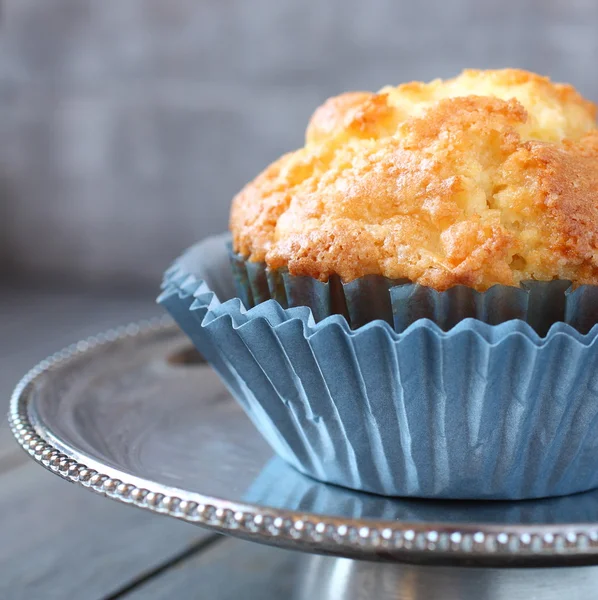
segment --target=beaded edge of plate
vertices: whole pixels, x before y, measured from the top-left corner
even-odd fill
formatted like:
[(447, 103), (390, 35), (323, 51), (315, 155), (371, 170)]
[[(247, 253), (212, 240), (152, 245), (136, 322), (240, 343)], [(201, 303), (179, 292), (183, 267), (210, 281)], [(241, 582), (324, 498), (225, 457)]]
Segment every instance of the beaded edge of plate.
[(42, 466), (70, 482), (77, 483), (97, 493), (124, 503), (230, 534), (247, 537), (276, 544), (338, 552), (400, 556), (404, 554), (424, 553), (441, 557), (472, 557), (478, 556), (544, 558), (559, 556), (565, 557), (598, 555), (598, 524), (584, 525), (575, 524), (558, 526), (540, 525), (503, 527), (488, 524), (483, 530), (474, 526), (388, 522), (363, 519), (347, 520), (331, 517), (323, 519), (319, 516), (235, 503), (224, 499), (202, 497), (198, 494), (179, 490), (173, 495), (158, 483), (140, 487), (126, 480), (126, 473), (120, 479), (103, 474), (62, 452), (36, 431), (28, 415), (29, 392), (36, 381), (47, 372), (91, 350), (113, 342), (175, 327), (170, 317), (162, 317), (117, 328), (75, 343), (43, 360), (23, 377), (12, 394), (8, 418), (13, 435), (24, 450)]

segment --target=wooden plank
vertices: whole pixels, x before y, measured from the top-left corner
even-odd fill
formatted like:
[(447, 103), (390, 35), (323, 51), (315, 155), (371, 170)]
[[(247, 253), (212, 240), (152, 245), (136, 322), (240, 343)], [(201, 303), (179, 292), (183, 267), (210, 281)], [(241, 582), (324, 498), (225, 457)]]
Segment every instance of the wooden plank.
[(142, 580), (168, 563), (200, 547), (212, 534), (206, 530), (124, 505), (96, 495), (89, 491), (64, 481), (31, 462), (0, 474), (0, 597), (15, 600), (43, 599), (48, 600), (80, 599), (91, 600), (106, 598), (129, 586), (131, 581)]
[(298, 553), (231, 538), (226, 538), (205, 551), (194, 555), (155, 579), (151, 579), (131, 592), (122, 597), (127, 600), (157, 600), (167, 598), (182, 600), (192, 599), (237, 600), (286, 600), (293, 597), (292, 593), (297, 587), (297, 578), (303, 573), (302, 568), (305, 556)]
[(34, 362), (71, 343), (109, 328), (158, 315), (163, 314), (163, 310), (155, 304), (154, 298), (150, 293), (146, 296), (120, 297), (73, 292), (59, 293), (39, 292), (34, 290), (7, 292), (2, 290), (0, 306), (0, 357), (3, 370), (0, 375), (0, 379), (13, 366), (11, 362), (17, 360)]
[[(205, 530), (119, 504), (67, 483), (33, 463), (12, 439), (6, 421), (1, 419), (0, 427), (0, 598), (89, 599), (109, 597), (160, 571), (172, 562), (200, 548), (213, 536)], [(68, 292), (40, 292), (29, 290), (4, 290), (0, 296), (0, 411), (7, 410), (9, 396), (18, 379), (31, 367), (49, 354), (71, 343), (112, 327), (160, 314), (150, 294), (145, 298), (119, 298)]]
[[(13, 441), (3, 416), (8, 409), (9, 398), (16, 383), (30, 368), (50, 354), (74, 342), (117, 326), (163, 314), (161, 308), (157, 307), (151, 294), (144, 297), (115, 297), (98, 294), (70, 292), (55, 292), (31, 290), (3, 290), (0, 296), (0, 472), (7, 454), (14, 455), (18, 449)], [(11, 462), (19, 459), (11, 458)]]

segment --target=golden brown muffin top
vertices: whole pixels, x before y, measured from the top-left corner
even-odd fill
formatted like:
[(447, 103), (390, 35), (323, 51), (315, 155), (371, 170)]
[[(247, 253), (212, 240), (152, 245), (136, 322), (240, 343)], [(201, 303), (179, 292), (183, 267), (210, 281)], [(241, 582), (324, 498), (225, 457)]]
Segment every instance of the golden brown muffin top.
[(353, 92), (330, 99), (317, 109), (308, 126), (305, 147), (279, 158), (234, 198), (230, 220), (234, 249), (252, 261), (265, 261), (271, 269), (287, 266), (291, 274), (310, 276), (325, 281), (336, 272), (345, 282), (372, 273), (395, 279), (406, 278), (441, 291), (459, 283), (482, 291), (494, 284), (517, 285), (523, 280), (569, 279), (578, 284), (598, 284), (598, 136), (595, 105), (583, 99), (573, 88), (522, 70), (466, 71), (454, 79), (387, 87), (377, 93)]

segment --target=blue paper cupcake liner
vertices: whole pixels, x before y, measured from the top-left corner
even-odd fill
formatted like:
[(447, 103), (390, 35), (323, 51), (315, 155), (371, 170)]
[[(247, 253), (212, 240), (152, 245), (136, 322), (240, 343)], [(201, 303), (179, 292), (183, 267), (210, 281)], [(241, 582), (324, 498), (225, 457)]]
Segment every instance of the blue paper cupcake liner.
[(231, 265), (237, 294), (246, 308), (251, 308), (269, 299), (275, 299), (282, 307), (309, 306), (316, 323), (333, 314), (342, 314), (354, 330), (376, 319), (386, 320), (397, 332), (402, 332), (411, 324), (422, 318), (430, 319), (446, 332), (466, 318), (473, 318), (489, 324), (498, 324), (515, 319), (526, 321), (540, 336), (544, 336), (555, 322), (566, 322), (582, 333), (587, 333), (598, 321), (598, 286), (583, 285), (576, 288), (567, 280), (541, 281), (523, 281), (520, 287), (497, 285), (484, 292), (478, 292), (466, 286), (458, 285), (442, 292), (404, 280), (392, 280), (381, 276), (369, 275), (344, 284), (335, 274), (326, 283), (310, 277), (292, 276), (285, 268), (274, 271), (269, 270), (265, 263), (253, 263), (236, 254), (228, 243)]
[(491, 325), (468, 317), (446, 332), (428, 319), (418, 319), (399, 334), (383, 319), (352, 330), (344, 316), (331, 315), (317, 323), (309, 307), (284, 308), (274, 300), (266, 300), (248, 311), (235, 293), (224, 235), (193, 246), (166, 274), (160, 301), (219, 374), (273, 449), (296, 469), (319, 480), (382, 495), (464, 499), (520, 499), (563, 495), (598, 487), (598, 325), (583, 335), (567, 323), (554, 324), (543, 339), (522, 319)]

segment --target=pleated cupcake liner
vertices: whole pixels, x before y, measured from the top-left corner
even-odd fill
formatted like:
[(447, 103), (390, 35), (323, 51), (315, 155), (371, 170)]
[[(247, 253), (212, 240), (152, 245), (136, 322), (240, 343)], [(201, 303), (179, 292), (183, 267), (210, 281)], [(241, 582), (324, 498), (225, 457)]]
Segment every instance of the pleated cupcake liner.
[(167, 272), (160, 301), (219, 374), (274, 451), (301, 472), (319, 480), (381, 495), (453, 499), (520, 499), (564, 495), (598, 487), (598, 326), (585, 335), (566, 323), (554, 323), (543, 338), (527, 322), (515, 319), (495, 326), (468, 317), (446, 332), (429, 319), (419, 319), (399, 333), (381, 319), (352, 330), (344, 315), (330, 315), (317, 323), (309, 306), (286, 307), (269, 299), (248, 310), (236, 295), (224, 236), (196, 245)]
[(489, 324), (498, 324), (515, 319), (526, 320), (539, 335), (545, 335), (555, 322), (566, 322), (582, 333), (587, 333), (598, 321), (598, 286), (580, 286), (574, 289), (570, 281), (561, 280), (547, 281), (524, 281), (519, 287), (496, 285), (483, 293), (460, 284), (442, 292), (404, 280), (393, 280), (371, 274), (344, 284), (336, 274), (325, 283), (311, 277), (291, 276), (287, 269), (269, 270), (265, 264), (250, 262), (234, 252), (229, 244), (230, 259), (237, 294), (247, 309), (273, 298), (284, 308), (309, 305), (317, 322), (333, 314), (343, 315), (354, 330), (376, 319), (387, 321), (398, 332), (404, 331), (409, 325), (422, 318), (430, 319), (446, 332), (465, 318), (474, 318)]

